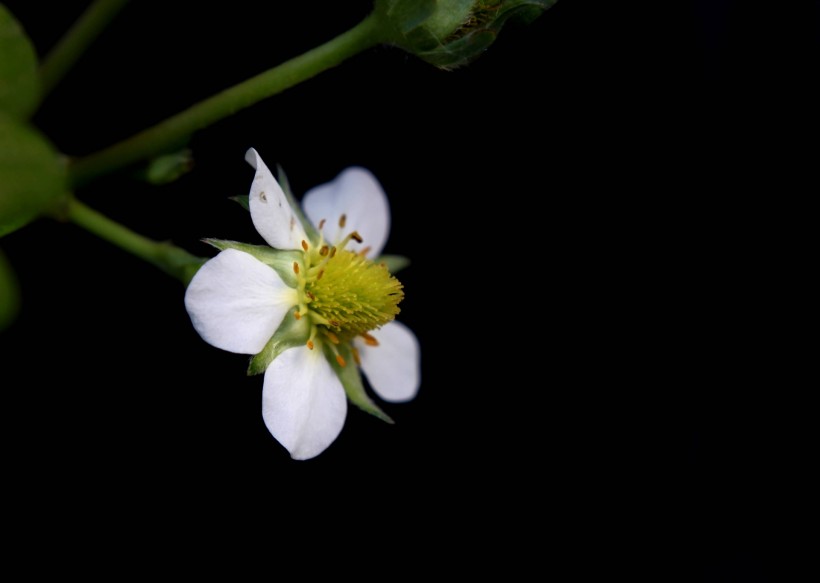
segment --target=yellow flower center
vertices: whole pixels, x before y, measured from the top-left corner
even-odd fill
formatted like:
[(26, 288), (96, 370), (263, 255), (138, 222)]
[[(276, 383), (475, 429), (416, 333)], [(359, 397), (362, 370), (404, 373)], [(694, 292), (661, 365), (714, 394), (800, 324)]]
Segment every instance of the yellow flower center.
[[(345, 249), (350, 240), (363, 241), (356, 231), (352, 231), (337, 248), (326, 245), (322, 239), (318, 245), (311, 245), (302, 240), (303, 263), (294, 262), (293, 268), (297, 278), (297, 290), (299, 301), (295, 314), (298, 320), (307, 316), (311, 324), (311, 333), (307, 345), (312, 349), (316, 340), (327, 339), (332, 347), (342, 342), (348, 342), (357, 336), (361, 336), (372, 345), (376, 340), (367, 333), (393, 320), (400, 311), (398, 305), (404, 296), (402, 285), (388, 270), (384, 264), (375, 263), (365, 257), (368, 247), (358, 253)], [(346, 364), (334, 348), (340, 365)], [(339, 222), (344, 226), (344, 214)], [(319, 225), (320, 233), (323, 226), (323, 220)]]

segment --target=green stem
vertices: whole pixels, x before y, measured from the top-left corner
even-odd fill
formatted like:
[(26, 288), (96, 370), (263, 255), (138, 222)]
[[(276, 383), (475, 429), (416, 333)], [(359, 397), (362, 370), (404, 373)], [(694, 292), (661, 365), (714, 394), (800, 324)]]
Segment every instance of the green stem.
[(66, 216), (72, 222), (105, 240), (154, 265), (181, 281), (186, 285), (206, 259), (194, 256), (186, 251), (167, 242), (154, 241), (127, 228), (73, 198), (68, 203)]
[(60, 40), (45, 58), (40, 69), (41, 83), (41, 99), (45, 98), (58, 84), (94, 40), (126, 4), (129, 0), (95, 0)]
[(69, 178), (72, 186), (77, 187), (100, 175), (122, 168), (143, 159), (183, 146), (186, 139), (194, 132), (216, 122), (264, 99), (277, 94), (337, 65), (360, 52), (382, 42), (384, 38), (380, 21), (374, 13), (351, 29), (322, 45), (202, 101), (154, 126), (110, 147), (86, 157), (75, 160), (69, 168)]

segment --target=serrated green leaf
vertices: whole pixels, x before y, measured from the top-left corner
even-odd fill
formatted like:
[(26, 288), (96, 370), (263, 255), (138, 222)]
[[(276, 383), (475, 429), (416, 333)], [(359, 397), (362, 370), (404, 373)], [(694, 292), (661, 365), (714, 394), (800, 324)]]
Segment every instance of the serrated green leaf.
[(18, 284), (13, 270), (0, 249), (0, 332), (8, 327), (11, 323), (19, 310), (20, 300), (20, 296)]
[(59, 155), (45, 139), (36, 130), (24, 123), (0, 114), (0, 237), (21, 227), (58, 204), (60, 199), (67, 195), (65, 166), (61, 161)]
[(36, 107), (39, 96), (39, 79), (37, 75), (37, 60), (35, 51), (19, 23), (3, 4), (0, 4), (0, 110), (12, 117), (24, 119), (30, 116)]
[(289, 311), (273, 336), (260, 353), (251, 358), (247, 373), (249, 375), (263, 374), (274, 359), (287, 349), (305, 345), (310, 335), (310, 325), (307, 318), (296, 319), (293, 311)]
[(366, 393), (359, 370), (355, 363), (351, 347), (345, 343), (335, 346), (345, 362), (345, 366), (340, 366), (335, 357), (329, 344), (325, 343), (325, 354), (331, 366), (339, 378), (350, 401), (361, 409), (390, 424), (394, 424), (393, 420), (376, 405)]

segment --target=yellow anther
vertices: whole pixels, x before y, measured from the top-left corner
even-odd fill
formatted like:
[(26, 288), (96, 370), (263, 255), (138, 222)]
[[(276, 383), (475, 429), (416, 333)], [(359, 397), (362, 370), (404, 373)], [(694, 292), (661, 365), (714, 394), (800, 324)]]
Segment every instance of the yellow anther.
[(305, 240), (301, 240), (301, 245), (304, 251), (307, 251), (309, 247), (308, 244)]
[(344, 367), (346, 366), (346, 363), (344, 359), (341, 355), (337, 354), (336, 356), (336, 360), (339, 365), (339, 366)]
[(338, 223), (340, 228), (344, 228), (346, 224), (346, 214), (342, 214), (339, 219)]
[(362, 337), (367, 345), (372, 346), (378, 346), (379, 344), (378, 340), (367, 332), (361, 334)]
[(299, 267), (298, 262), (293, 261), (293, 270), (295, 274), (299, 274)]
[(308, 340), (306, 344), (309, 349), (312, 350), (314, 349), (314, 344), (313, 340)]

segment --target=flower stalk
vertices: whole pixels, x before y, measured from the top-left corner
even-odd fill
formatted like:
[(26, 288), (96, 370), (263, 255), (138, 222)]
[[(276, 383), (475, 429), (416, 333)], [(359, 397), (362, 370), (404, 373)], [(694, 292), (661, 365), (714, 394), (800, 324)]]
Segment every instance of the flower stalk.
[(72, 222), (97, 236), (154, 265), (187, 285), (206, 259), (195, 256), (168, 242), (161, 242), (150, 239), (133, 231), (73, 198), (67, 203), (66, 217)]
[(109, 23), (127, 4), (129, 0), (96, 0), (58, 42), (46, 57), (40, 69), (41, 85), (41, 100), (45, 98), (60, 82), (89, 46), (93, 42)]
[(191, 134), (262, 100), (282, 92), (335, 66), (384, 40), (384, 32), (376, 15), (372, 14), (354, 27), (331, 40), (305, 53), (204, 100), (154, 126), (110, 147), (88, 156), (74, 160), (69, 167), (69, 183), (76, 188), (97, 177), (117, 170), (144, 159), (181, 147)]

